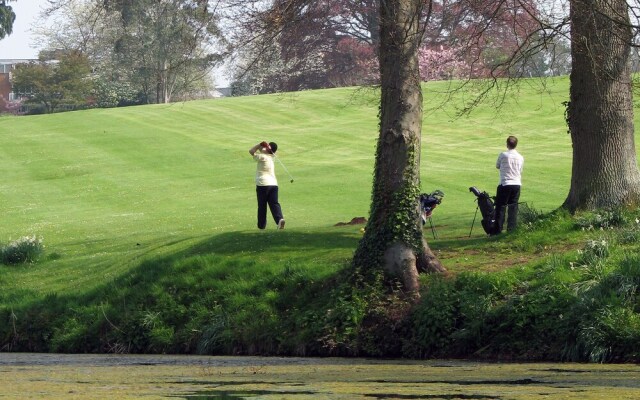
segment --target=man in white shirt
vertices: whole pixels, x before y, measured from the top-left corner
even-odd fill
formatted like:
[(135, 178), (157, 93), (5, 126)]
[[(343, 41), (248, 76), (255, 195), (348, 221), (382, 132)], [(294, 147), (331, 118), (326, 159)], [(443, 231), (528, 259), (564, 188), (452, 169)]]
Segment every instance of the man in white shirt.
[(278, 147), (276, 143), (272, 142), (268, 143), (264, 141), (250, 148), (249, 152), (257, 163), (256, 175), (255, 176), (257, 200), (258, 202), (257, 225), (259, 229), (265, 229), (267, 222), (267, 204), (277, 225), (278, 229), (284, 229), (285, 222), (278, 199), (278, 183), (275, 175), (274, 160), (274, 155)]
[(495, 202), (495, 227), (494, 231), (496, 235), (502, 232), (505, 214), (505, 210), (508, 206), (507, 225), (507, 231), (515, 230), (517, 222), (518, 204), (520, 195), (521, 183), (521, 175), (524, 162), (523, 158), (516, 149), (519, 140), (514, 136), (509, 136), (506, 141), (507, 151), (502, 152), (498, 157), (496, 164), (496, 168), (500, 170), (500, 182), (497, 188), (497, 192)]

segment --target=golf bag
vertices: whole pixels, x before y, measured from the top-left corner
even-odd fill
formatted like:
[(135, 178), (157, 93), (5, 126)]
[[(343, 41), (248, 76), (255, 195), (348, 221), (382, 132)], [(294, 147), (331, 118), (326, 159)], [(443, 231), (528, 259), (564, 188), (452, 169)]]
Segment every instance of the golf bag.
[(481, 213), (482, 217), (481, 223), (484, 230), (487, 234), (494, 234), (496, 231), (495, 210), (493, 198), (486, 191), (482, 191), (482, 192), (475, 187), (470, 187), (469, 190), (471, 192), (477, 197), (477, 203)]
[(428, 194), (424, 193), (420, 195), (421, 216), (423, 225), (426, 224), (427, 219), (430, 217), (434, 209), (437, 205), (441, 203), (444, 193), (438, 189), (433, 192)]

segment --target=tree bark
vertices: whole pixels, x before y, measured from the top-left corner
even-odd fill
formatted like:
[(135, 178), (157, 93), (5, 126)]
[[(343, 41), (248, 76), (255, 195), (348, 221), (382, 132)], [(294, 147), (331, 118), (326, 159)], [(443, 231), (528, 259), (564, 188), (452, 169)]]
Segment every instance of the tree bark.
[(365, 232), (354, 257), (354, 265), (364, 270), (382, 267), (386, 276), (399, 280), (406, 292), (418, 294), (418, 265), (426, 271), (445, 271), (431, 251), (423, 237), (418, 200), (420, 185), (419, 173), (422, 120), (422, 95), (417, 54), (421, 39), (419, 20), (423, 0), (380, 0), (380, 40), (379, 55), (381, 78), (380, 130), (377, 145), (370, 217)]
[(626, 0), (571, 0), (572, 71), (570, 77), (570, 102), (567, 108), (567, 117), (573, 145), (573, 160), (571, 186), (564, 206), (571, 211), (637, 205), (640, 198), (640, 174), (637, 165), (634, 136), (632, 91), (630, 71), (630, 45), (632, 37)]

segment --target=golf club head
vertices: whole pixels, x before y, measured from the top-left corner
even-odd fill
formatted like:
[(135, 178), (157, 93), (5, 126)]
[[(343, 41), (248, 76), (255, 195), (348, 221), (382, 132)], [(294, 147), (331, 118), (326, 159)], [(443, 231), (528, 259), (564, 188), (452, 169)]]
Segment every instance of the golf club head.
[(291, 178), (290, 183), (293, 183), (295, 181), (292, 179)]

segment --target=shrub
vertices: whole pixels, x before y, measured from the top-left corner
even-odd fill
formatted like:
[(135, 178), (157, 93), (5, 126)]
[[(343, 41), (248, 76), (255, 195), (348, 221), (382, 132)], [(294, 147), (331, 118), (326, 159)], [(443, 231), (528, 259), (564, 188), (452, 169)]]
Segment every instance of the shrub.
[(607, 229), (612, 229), (615, 227), (620, 227), (626, 224), (627, 218), (623, 210), (619, 209), (615, 209), (611, 210), (602, 210), (592, 213), (588, 213), (576, 219), (575, 226), (583, 230), (591, 230), (598, 229), (602, 230)]
[(607, 305), (598, 310), (594, 318), (584, 323), (577, 338), (590, 362), (637, 362), (640, 356), (638, 345), (640, 341), (640, 315), (627, 307)]
[(411, 331), (411, 313), (412, 303), (408, 301), (405, 295), (397, 287), (391, 294), (372, 299), (366, 314), (363, 319), (358, 334), (358, 342), (360, 354), (364, 356), (387, 357), (398, 357), (402, 355), (407, 343), (406, 339)]
[(340, 287), (335, 293), (331, 307), (327, 309), (324, 318), (325, 328), (325, 334), (319, 339), (325, 349), (332, 355), (357, 355), (358, 347), (357, 337), (369, 305), (369, 296), (356, 288), (349, 292), (349, 288), (345, 287)]
[(608, 257), (610, 253), (609, 250), (609, 243), (604, 238), (599, 240), (591, 240), (587, 241), (583, 250), (582, 251), (582, 258), (586, 264), (593, 260), (600, 259), (604, 259)]
[(528, 227), (532, 227), (536, 222), (544, 217), (544, 212), (537, 210), (531, 206), (526, 203), (524, 203), (519, 206), (518, 211), (518, 216), (520, 220), (519, 222), (523, 225)]
[(416, 308), (412, 317), (413, 327), (414, 356), (425, 357), (435, 357), (447, 354), (447, 350), (453, 340), (451, 336), (456, 330), (456, 322), (459, 317), (458, 311), (459, 303), (454, 286), (454, 281), (440, 277), (434, 277), (429, 284), (427, 291)]
[(203, 327), (199, 327), (201, 330), (201, 334), (198, 340), (196, 350), (197, 354), (219, 354), (223, 352), (226, 343), (230, 343), (232, 338), (229, 332), (228, 316), (227, 316), (219, 305), (212, 310), (212, 315), (209, 321)]
[(619, 242), (623, 244), (629, 244), (636, 243), (640, 241), (640, 219), (636, 217), (633, 224), (632, 222), (626, 229), (622, 229), (619, 233)]
[(525, 283), (512, 295), (506, 298), (504, 304), (498, 304), (490, 310), (485, 322), (487, 326), (483, 336), (486, 344), (477, 354), (491, 357), (524, 359), (529, 360), (550, 360), (557, 356), (566, 338), (574, 336), (575, 326), (575, 318), (571, 311), (575, 304), (575, 297), (570, 289), (562, 284), (547, 283), (539, 287), (528, 287)]
[(601, 240), (591, 240), (587, 241), (584, 248), (578, 251), (578, 256), (576, 264), (572, 264), (572, 268), (577, 268), (581, 275), (581, 279), (574, 284), (577, 293), (584, 293), (598, 287), (602, 282), (606, 276), (607, 270), (605, 263), (606, 259), (609, 255), (609, 243), (603, 239)]
[(39, 239), (35, 236), (25, 236), (11, 242), (0, 249), (0, 262), (10, 265), (35, 262), (45, 249), (41, 239)]
[(615, 283), (616, 292), (620, 295), (625, 302), (633, 302), (640, 293), (640, 255), (635, 254), (633, 255), (627, 255), (620, 263), (618, 268), (612, 273), (611, 278)]

